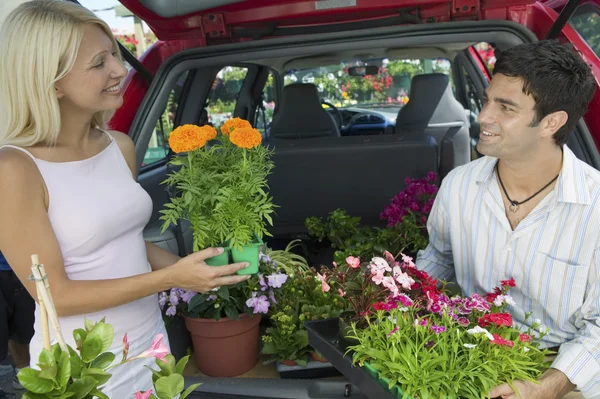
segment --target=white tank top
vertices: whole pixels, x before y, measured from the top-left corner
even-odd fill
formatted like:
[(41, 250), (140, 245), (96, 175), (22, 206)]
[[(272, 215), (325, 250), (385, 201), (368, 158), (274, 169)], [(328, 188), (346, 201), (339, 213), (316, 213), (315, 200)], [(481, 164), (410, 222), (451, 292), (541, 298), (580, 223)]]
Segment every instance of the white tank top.
[[(48, 216), (62, 252), (66, 273), (71, 280), (96, 280), (122, 278), (150, 272), (151, 268), (147, 258), (143, 230), (151, 216), (153, 204), (148, 194), (133, 178), (130, 170), (118, 146), (112, 137), (106, 133), (111, 141), (107, 148), (95, 156), (84, 160), (68, 162), (50, 162), (35, 158), (31, 153), (20, 147), (5, 145), (28, 154), (36, 164), (45, 182), (49, 196)], [(115, 334), (111, 350), (118, 355), (122, 348), (122, 338), (127, 332), (129, 341), (133, 342), (147, 331), (155, 329), (162, 317), (159, 307), (157, 295), (152, 295), (127, 304), (93, 313), (59, 318), (65, 340), (72, 347), (77, 348), (71, 332), (78, 328), (84, 328), (84, 317), (96, 323), (106, 316), (106, 322), (113, 325)], [(31, 366), (35, 368), (43, 345), (40, 311), (36, 305), (35, 322), (35, 334), (30, 344)], [(98, 291), (96, 295), (100, 297), (111, 293)], [(52, 343), (56, 342), (52, 334)]]

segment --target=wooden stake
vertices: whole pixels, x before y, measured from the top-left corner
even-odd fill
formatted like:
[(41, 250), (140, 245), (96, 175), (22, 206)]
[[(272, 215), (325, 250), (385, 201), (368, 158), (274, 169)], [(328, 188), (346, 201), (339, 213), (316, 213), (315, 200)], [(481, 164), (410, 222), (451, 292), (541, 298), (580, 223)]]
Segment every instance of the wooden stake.
[(31, 255), (32, 263), (31, 269), (32, 271), (32, 279), (36, 284), (37, 295), (39, 304), (41, 309), (42, 325), (42, 329), (44, 340), (44, 347), (50, 351), (50, 341), (48, 323), (49, 320), (53, 328), (55, 336), (63, 352), (69, 354), (68, 349), (63, 337), (60, 324), (52, 298), (49, 286), (48, 278), (43, 265), (39, 264), (39, 260), (38, 255)]

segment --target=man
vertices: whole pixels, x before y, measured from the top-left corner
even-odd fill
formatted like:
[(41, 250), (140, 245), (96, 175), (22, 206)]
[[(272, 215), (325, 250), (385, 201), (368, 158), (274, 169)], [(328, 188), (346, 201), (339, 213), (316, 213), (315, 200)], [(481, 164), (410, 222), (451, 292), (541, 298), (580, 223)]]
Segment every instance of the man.
[[(486, 103), (479, 116), (481, 131), (478, 151), (486, 156), (452, 171), (443, 181), (428, 222), (430, 245), (418, 255), (417, 266), (438, 278), (456, 281), (465, 295), (489, 292), (503, 279), (514, 278), (517, 286), (510, 291), (516, 303), (510, 310), (518, 326), (529, 325), (537, 318), (552, 332), (543, 341), (543, 347), (561, 347), (551, 367), (539, 380), (540, 384), (519, 381), (514, 384), (525, 399), (547, 399), (567, 397), (600, 398), (600, 222), (600, 172), (578, 160), (565, 143), (592, 99), (595, 83), (589, 67), (571, 47), (552, 41), (541, 41), (511, 48), (501, 53), (495, 66), (493, 79), (486, 91)], [(520, 398), (506, 383), (489, 392), (491, 397)], [(533, 316), (525, 320), (527, 312), (533, 312)], [(579, 392), (568, 394), (576, 388)]]
[(29, 294), (10, 267), (0, 251), (0, 360), (6, 359), (9, 349), (14, 364), (15, 370), (12, 385), (14, 389), (23, 389), (18, 380), (16, 375), (21, 368), (29, 366), (30, 359), (29, 354), (29, 343), (33, 336), (34, 332), (34, 319), (35, 303)]

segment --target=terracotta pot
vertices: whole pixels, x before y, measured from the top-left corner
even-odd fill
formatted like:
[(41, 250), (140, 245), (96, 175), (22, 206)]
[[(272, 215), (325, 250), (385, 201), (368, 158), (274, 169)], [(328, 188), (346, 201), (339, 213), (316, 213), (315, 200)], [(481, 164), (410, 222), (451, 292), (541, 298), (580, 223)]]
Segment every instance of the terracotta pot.
[(287, 366), (295, 366), (298, 364), (294, 361), (290, 360), (282, 360), (280, 363)]
[(311, 358), (316, 361), (318, 362), (327, 363), (328, 361), (326, 358), (314, 351), (311, 351), (310, 354)]
[(246, 314), (240, 314), (240, 318), (236, 320), (227, 318), (222, 318), (218, 321), (211, 319), (192, 318), (186, 317), (186, 326), (190, 332), (194, 348), (194, 356), (199, 370), (206, 375), (216, 377), (229, 377), (241, 375), (252, 369), (257, 363), (259, 359), (259, 324), (262, 317), (255, 315), (251, 317)]

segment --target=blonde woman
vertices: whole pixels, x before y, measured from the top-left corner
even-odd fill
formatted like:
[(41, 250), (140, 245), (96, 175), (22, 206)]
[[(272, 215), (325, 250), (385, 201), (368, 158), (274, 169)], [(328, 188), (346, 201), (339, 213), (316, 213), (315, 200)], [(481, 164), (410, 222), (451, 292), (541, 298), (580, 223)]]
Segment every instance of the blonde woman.
[[(122, 82), (127, 72), (121, 61), (116, 42), (108, 26), (83, 7), (64, 1), (39, 0), (24, 3), (8, 15), (0, 33), (0, 208), (0, 249), (30, 294), (35, 297), (35, 287), (27, 278), (30, 273), (30, 254), (38, 254), (47, 271), (57, 311), (68, 343), (73, 346), (72, 330), (83, 327), (84, 317), (97, 322), (103, 317), (114, 326), (115, 334), (112, 350), (117, 354), (121, 349), (121, 339), (126, 332), (131, 344), (130, 353), (135, 354), (145, 349), (157, 333), (165, 333), (156, 293), (175, 287), (204, 292), (218, 286), (236, 283), (248, 278), (233, 274), (248, 265), (236, 264), (216, 268), (207, 266), (203, 260), (219, 253), (220, 249), (212, 248), (181, 258), (144, 241), (142, 232), (152, 213), (152, 200), (135, 180), (136, 160), (132, 141), (123, 133), (103, 130), (104, 122), (122, 102)], [(151, 373), (142, 366), (153, 362), (133, 362), (115, 369), (104, 391), (110, 398), (133, 398), (134, 392), (151, 388)], [(31, 343), (31, 364), (35, 368), (42, 345), (39, 310), (36, 309), (35, 334)]]

